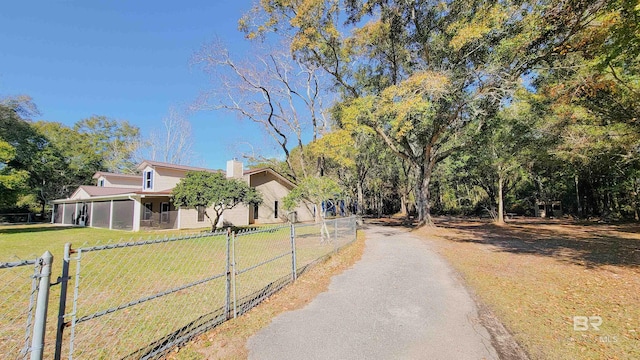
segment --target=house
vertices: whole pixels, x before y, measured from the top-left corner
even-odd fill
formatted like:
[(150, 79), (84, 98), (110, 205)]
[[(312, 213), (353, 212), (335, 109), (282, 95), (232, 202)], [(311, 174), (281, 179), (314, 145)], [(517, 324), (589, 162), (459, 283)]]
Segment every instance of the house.
[[(220, 170), (214, 170), (145, 160), (138, 167), (139, 175), (130, 175), (99, 172), (94, 175), (95, 185), (81, 185), (68, 199), (53, 200), (52, 223), (137, 231), (141, 229), (185, 229), (209, 227), (210, 223), (206, 218), (204, 209), (174, 207), (172, 200), (172, 190), (188, 171), (224, 172)], [(314, 209), (312, 204), (302, 204), (291, 214), (282, 209), (282, 200), (296, 185), (270, 168), (244, 170), (242, 162), (231, 160), (227, 162), (226, 177), (242, 180), (262, 194), (263, 202), (260, 206), (248, 206), (241, 204), (230, 210), (225, 210), (218, 225), (230, 225), (241, 226), (257, 224), (283, 223), (291, 217), (298, 221), (311, 221), (314, 217)], [(207, 209), (207, 214), (213, 214), (213, 209)]]

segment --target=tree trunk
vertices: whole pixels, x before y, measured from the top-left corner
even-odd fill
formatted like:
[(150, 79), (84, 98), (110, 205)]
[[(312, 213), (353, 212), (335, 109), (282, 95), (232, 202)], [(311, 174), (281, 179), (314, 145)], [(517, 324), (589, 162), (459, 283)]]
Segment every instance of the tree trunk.
[(409, 213), (408, 208), (408, 201), (407, 196), (405, 192), (402, 192), (400, 199), (401, 201), (401, 214), (405, 216), (408, 216)]
[(574, 179), (575, 181), (577, 208), (577, 212), (579, 217), (581, 217), (582, 211), (582, 210), (579, 193), (579, 179), (577, 174), (576, 174)]
[(315, 223), (318, 224), (321, 222), (322, 222), (323, 216), (322, 203), (316, 204), (315, 203), (316, 208), (315, 215)]
[(505, 223), (504, 220), (504, 199), (503, 195), (504, 187), (504, 180), (502, 176), (503, 175), (498, 175), (498, 205), (497, 224), (501, 225)]
[(634, 179), (634, 191), (632, 195), (632, 201), (634, 212), (634, 217), (635, 221), (640, 221), (640, 215), (638, 211), (638, 199), (639, 191), (638, 187), (639, 179)]
[(210, 220), (211, 226), (211, 231), (213, 232), (216, 230), (218, 221), (219, 221), (221, 214), (218, 214), (216, 211), (215, 220), (212, 220), (207, 211), (205, 209), (204, 213), (205, 217)]
[(362, 180), (357, 180), (357, 215), (363, 215), (364, 194)]
[(432, 226), (433, 224), (430, 212), (430, 192), (429, 188), (432, 172), (432, 167), (428, 165), (421, 165), (418, 170), (418, 179), (416, 189), (416, 204), (418, 212), (418, 226), (427, 225)]

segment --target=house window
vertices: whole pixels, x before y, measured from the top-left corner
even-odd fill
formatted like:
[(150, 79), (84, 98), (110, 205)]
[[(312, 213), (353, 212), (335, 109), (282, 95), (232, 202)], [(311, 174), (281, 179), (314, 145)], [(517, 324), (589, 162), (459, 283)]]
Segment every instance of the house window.
[(151, 220), (152, 216), (152, 203), (144, 203), (144, 210), (142, 220)]
[(153, 170), (148, 170), (150, 171), (145, 171), (143, 174), (143, 190), (151, 190), (153, 187)]
[(167, 202), (162, 202), (161, 205), (161, 209), (160, 222), (163, 223), (168, 223), (170, 218), (169, 207), (169, 203)]
[(253, 217), (254, 219), (258, 219), (259, 217), (259, 207), (256, 203), (253, 208)]
[(275, 201), (274, 204), (274, 218), (278, 219), (278, 201)]
[(105, 185), (105, 181), (104, 179), (100, 179), (98, 183), (99, 188), (100, 187), (104, 187)]
[(205, 207), (203, 206), (197, 206), (197, 221), (199, 222), (203, 222), (205, 217)]

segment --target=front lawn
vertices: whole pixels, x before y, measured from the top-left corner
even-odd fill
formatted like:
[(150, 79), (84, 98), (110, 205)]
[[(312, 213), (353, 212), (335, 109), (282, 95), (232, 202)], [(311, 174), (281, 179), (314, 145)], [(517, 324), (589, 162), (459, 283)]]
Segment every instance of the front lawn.
[(74, 248), (95, 245), (109, 241), (115, 242), (126, 241), (133, 239), (147, 239), (151, 237), (160, 237), (200, 232), (208, 229), (192, 230), (163, 230), (134, 232), (83, 227), (66, 227), (49, 224), (33, 224), (29, 225), (12, 225), (0, 226), (0, 262), (10, 262), (27, 259), (33, 259), (39, 257), (48, 249), (54, 256), (54, 262), (60, 259), (63, 253), (65, 243), (71, 243)]
[(565, 221), (519, 220), (502, 227), (478, 221), (437, 220), (437, 228), (424, 228), (419, 231), (424, 238), (436, 243), (439, 250), (462, 275), (472, 290), (504, 323), (533, 359), (640, 359), (640, 237), (638, 225), (581, 224)]

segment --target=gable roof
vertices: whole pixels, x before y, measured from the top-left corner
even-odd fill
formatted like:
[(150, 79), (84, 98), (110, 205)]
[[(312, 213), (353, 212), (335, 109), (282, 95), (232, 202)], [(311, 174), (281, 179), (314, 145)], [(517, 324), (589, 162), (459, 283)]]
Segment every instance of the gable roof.
[(267, 167), (265, 168), (260, 168), (247, 170), (243, 172), (244, 177), (245, 176), (249, 176), (257, 174), (263, 172), (268, 172), (274, 175), (278, 178), (292, 187), (296, 187), (296, 184), (285, 177), (276, 171), (271, 168)]
[(114, 195), (129, 194), (134, 193), (141, 190), (141, 187), (135, 188), (123, 188), (107, 187), (103, 187), (87, 185), (81, 185), (74, 193), (71, 197), (77, 193), (81, 189), (85, 191), (89, 195), (93, 197), (98, 196), (107, 196)]
[(104, 172), (99, 171), (94, 174), (92, 178), (97, 179), (102, 176), (108, 178), (120, 178), (137, 179), (141, 179), (141, 175), (127, 174), (120, 174), (116, 173)]
[(163, 168), (180, 170), (185, 171), (200, 171), (215, 172), (219, 172), (222, 170), (216, 170), (198, 167), (174, 164), (149, 160), (145, 160), (137, 166), (137, 170), (141, 171), (148, 166), (155, 167), (153, 168), (159, 167)]

